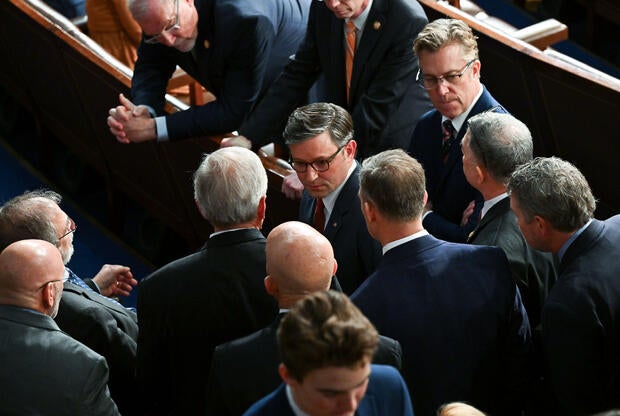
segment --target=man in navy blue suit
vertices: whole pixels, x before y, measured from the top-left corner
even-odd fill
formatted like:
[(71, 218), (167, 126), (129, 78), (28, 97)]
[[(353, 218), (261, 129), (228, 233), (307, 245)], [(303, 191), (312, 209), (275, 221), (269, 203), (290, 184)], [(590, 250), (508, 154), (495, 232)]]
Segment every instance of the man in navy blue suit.
[(568, 162), (553, 157), (536, 159), (518, 168), (513, 174), (508, 185), (511, 205), (525, 239), (534, 248), (553, 253), (558, 263), (558, 278), (543, 307), (542, 320), (542, 337), (548, 373), (560, 408), (555, 414), (591, 414), (620, 406), (620, 215), (601, 221), (593, 218), (596, 201), (585, 178), (577, 168)]
[(297, 109), (290, 116), (284, 133), (284, 137), (291, 154), (290, 162), (302, 183), (304, 188), (299, 210), (299, 220), (313, 226), (325, 235), (332, 245), (338, 265), (338, 278), (343, 290), (347, 294), (351, 294), (359, 285), (375, 268), (381, 256), (379, 244), (369, 235), (362, 215), (358, 196), (359, 184), (359, 165), (355, 159), (357, 143), (353, 138), (354, 134), (352, 119), (348, 112), (341, 107), (331, 103), (314, 103)]
[(375, 326), (379, 332), (400, 342), (403, 350), (402, 372), (412, 395), (414, 410), (419, 414), (432, 416), (443, 403), (454, 401), (466, 401), (486, 412), (499, 415), (519, 415), (525, 379), (525, 365), (530, 345), (530, 327), (518, 290), (512, 279), (506, 256), (500, 248), (450, 243), (434, 238), (423, 228), (421, 217), (426, 200), (424, 171), (419, 163), (401, 150), (389, 150), (364, 160), (360, 175), (360, 197), (369, 232), (383, 245), (383, 259), (375, 271), (352, 296), (353, 301)]
[[(138, 50), (138, 56), (132, 80), (132, 102), (121, 95), (120, 105), (110, 110), (108, 125), (113, 135), (122, 143), (137, 142), (148, 140), (175, 140), (229, 132), (237, 129), (256, 100), (260, 98), (302, 41), (307, 22), (310, 0), (273, 0), (267, 1), (243, 0), (133, 0), (129, 4), (130, 11), (143, 30), (144, 36)], [(166, 85), (178, 65), (216, 96), (217, 100), (167, 116), (164, 111)]]
[(314, 293), (299, 301), (281, 321), (278, 331), (278, 344), (282, 361), (278, 370), (284, 382), (279, 388), (253, 405), (245, 414), (246, 416), (265, 415), (293, 416), (301, 414), (315, 416), (333, 414), (354, 416), (389, 415), (406, 416), (413, 415), (410, 398), (404, 381), (396, 369), (390, 366), (370, 365), (371, 359), (378, 342), (378, 333), (369, 321), (351, 302), (344, 294), (332, 291)]
[(424, 115), (416, 127), (408, 152), (421, 163), (425, 170), (428, 195), (428, 202), (424, 210), (423, 225), (434, 237), (455, 242), (464, 242), (479, 221), (483, 202), (482, 195), (467, 182), (462, 170), (460, 143), (465, 133), (468, 119), (473, 115), (486, 111), (506, 112), (480, 82), (481, 66), (476, 38), (467, 24), (459, 20), (447, 19), (437, 19), (426, 26), (414, 41), (414, 49), (419, 58), (421, 71), (418, 75), (420, 86), (427, 90), (435, 109)]

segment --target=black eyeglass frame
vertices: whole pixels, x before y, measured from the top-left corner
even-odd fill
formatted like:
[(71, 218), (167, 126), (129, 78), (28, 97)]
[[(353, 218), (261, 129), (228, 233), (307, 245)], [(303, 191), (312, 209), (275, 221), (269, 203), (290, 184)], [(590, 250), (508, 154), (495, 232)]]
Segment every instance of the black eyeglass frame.
[[(331, 163), (340, 152), (344, 148), (349, 144), (350, 140), (349, 140), (337, 149), (332, 155), (325, 159), (321, 159), (309, 162), (294, 161), (291, 156), (288, 161), (288, 162), (296, 173), (306, 173), (308, 169), (308, 166), (310, 166), (317, 172), (324, 172), (329, 170)], [(316, 163), (325, 163), (327, 167), (320, 167), (316, 166)]]

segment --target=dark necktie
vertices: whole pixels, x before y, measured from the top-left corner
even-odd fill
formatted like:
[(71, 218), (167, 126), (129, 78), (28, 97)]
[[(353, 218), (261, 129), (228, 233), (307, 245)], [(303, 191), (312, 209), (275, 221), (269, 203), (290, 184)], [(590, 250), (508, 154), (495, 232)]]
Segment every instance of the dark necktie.
[(325, 226), (325, 219), (324, 206), (322, 198), (317, 198), (316, 201), (314, 216), (314, 228), (322, 234), (324, 230)]
[(442, 124), (442, 159), (445, 164), (448, 159), (451, 145), (454, 141), (455, 137), (455, 130), (451, 120), (445, 120)]

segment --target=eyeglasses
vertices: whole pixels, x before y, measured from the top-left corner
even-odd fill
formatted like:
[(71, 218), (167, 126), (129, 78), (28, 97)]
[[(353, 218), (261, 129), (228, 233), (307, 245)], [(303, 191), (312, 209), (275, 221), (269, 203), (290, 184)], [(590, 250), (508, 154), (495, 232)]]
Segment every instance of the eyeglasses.
[(60, 240), (63, 238), (76, 231), (77, 227), (76, 223), (69, 217), (68, 216), (68, 221), (70, 222), (69, 226), (69, 230), (64, 234), (62, 236), (58, 237), (58, 240)]
[(47, 285), (51, 283), (57, 282), (61, 282), (64, 284), (69, 278), (69, 273), (67, 269), (65, 269), (63, 275), (64, 276), (60, 279), (51, 280), (44, 283), (44, 284), (37, 288), (37, 291), (42, 289), (43, 288)]
[(449, 73), (438, 77), (430, 76), (424, 76), (419, 69), (416, 77), (416, 81), (420, 83), (424, 89), (431, 90), (435, 88), (439, 85), (440, 81), (443, 81), (449, 84), (454, 85), (458, 83), (464, 74), (477, 59), (475, 58), (467, 63), (463, 68), (463, 69), (456, 73)]
[(169, 34), (176, 30), (180, 29), (179, 10), (179, 0), (175, 0), (176, 6), (175, 4), (176, 10), (176, 16), (173, 24), (166, 27), (158, 34), (151, 36), (145, 37), (144, 42), (148, 44), (157, 44), (160, 40), (164, 34)]
[(330, 164), (338, 154), (350, 141), (350, 140), (343, 145), (338, 148), (336, 152), (326, 159), (322, 159), (316, 160), (312, 162), (306, 162), (296, 161), (292, 159), (289, 159), (289, 163), (295, 171), (299, 173), (303, 173), (307, 172), (309, 165), (317, 172), (322, 172), (326, 171), (330, 168)]

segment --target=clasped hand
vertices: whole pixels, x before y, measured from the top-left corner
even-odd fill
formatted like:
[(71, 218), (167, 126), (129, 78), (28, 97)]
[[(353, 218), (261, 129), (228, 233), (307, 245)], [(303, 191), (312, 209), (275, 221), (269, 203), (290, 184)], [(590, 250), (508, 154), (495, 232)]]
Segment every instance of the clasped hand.
[(156, 135), (155, 120), (151, 117), (147, 107), (143, 105), (136, 106), (121, 93), (119, 96), (120, 105), (109, 110), (109, 114), (107, 121), (110, 131), (120, 143), (137, 143), (156, 139)]

